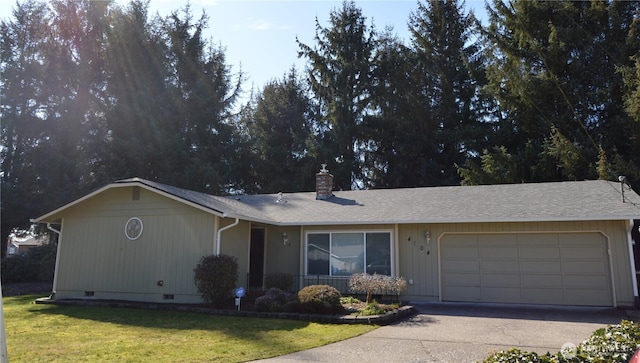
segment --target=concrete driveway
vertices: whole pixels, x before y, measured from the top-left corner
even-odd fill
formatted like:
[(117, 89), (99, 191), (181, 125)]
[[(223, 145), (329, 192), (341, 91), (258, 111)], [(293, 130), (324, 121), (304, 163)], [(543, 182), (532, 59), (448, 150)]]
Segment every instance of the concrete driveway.
[(415, 306), (419, 309), (419, 314), (395, 324), (382, 327), (358, 337), (316, 348), (283, 356), (259, 361), (273, 363), (314, 362), (450, 362), (456, 363), (481, 361), (492, 352), (514, 347), (539, 353), (557, 353), (565, 343), (579, 344), (596, 330), (611, 324), (617, 324), (623, 319), (629, 319), (624, 310), (601, 308), (567, 308), (555, 307), (435, 303)]

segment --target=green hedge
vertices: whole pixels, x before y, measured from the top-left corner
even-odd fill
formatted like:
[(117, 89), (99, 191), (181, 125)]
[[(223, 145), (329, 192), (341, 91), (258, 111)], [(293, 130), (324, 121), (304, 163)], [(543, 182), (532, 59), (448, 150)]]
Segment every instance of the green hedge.
[(2, 259), (1, 264), (1, 280), (2, 284), (26, 282), (53, 282), (56, 254), (56, 243), (48, 244), (32, 248), (24, 255), (13, 256)]
[(532, 352), (525, 352), (518, 349), (513, 349), (506, 351), (500, 351), (486, 358), (482, 363), (517, 363), (521, 362), (534, 363), (578, 363), (582, 362), (611, 363), (625, 363), (629, 361), (633, 355), (640, 347), (640, 325), (630, 321), (623, 320), (620, 324), (610, 326), (597, 330), (591, 336), (576, 347), (569, 347), (555, 354), (547, 353), (542, 355)]

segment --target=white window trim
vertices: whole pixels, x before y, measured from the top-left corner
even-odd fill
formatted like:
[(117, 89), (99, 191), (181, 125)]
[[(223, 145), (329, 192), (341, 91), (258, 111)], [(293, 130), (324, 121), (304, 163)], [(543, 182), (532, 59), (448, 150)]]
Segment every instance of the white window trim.
[[(365, 229), (359, 229), (357, 230), (311, 230), (305, 231), (304, 248), (304, 257), (303, 261), (304, 265), (304, 276), (315, 276), (317, 274), (309, 275), (308, 268), (308, 252), (309, 234), (329, 234), (329, 245), (331, 249), (332, 236), (331, 235), (335, 233), (364, 233), (365, 248), (364, 249), (365, 269), (367, 260), (366, 253), (366, 233), (388, 233), (389, 237), (390, 262), (390, 276), (395, 276), (395, 254), (394, 231), (391, 229), (381, 229), (379, 230), (375, 229), (371, 230)], [(329, 274), (320, 276), (328, 276), (332, 278), (350, 278), (350, 276), (337, 276), (331, 274), (331, 261), (330, 263)]]

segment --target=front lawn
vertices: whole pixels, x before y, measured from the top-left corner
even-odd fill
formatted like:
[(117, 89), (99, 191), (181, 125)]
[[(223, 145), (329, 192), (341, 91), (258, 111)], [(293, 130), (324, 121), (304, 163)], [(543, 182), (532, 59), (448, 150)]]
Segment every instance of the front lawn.
[(112, 362), (201, 362), (205, 361), (226, 362), (241, 362), (277, 356), (326, 344), (356, 336), (375, 329), (375, 326), (367, 325), (322, 324), (295, 320), (216, 316), (192, 313), (97, 307), (77, 307), (33, 304), (38, 295), (28, 295), (3, 298), (8, 354), (10, 362), (66, 362), (70, 361), (85, 362), (107, 361)]

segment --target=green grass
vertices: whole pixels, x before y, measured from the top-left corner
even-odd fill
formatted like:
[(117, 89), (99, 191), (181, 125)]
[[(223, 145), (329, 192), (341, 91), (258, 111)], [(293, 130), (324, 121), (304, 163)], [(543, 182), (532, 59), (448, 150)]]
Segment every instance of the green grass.
[(8, 354), (10, 362), (204, 362), (241, 362), (276, 356), (327, 344), (362, 334), (376, 328), (368, 325), (350, 325), (322, 324), (291, 320), (202, 315), (193, 313), (93, 307), (76, 307), (35, 304), (36, 295), (3, 298)]

